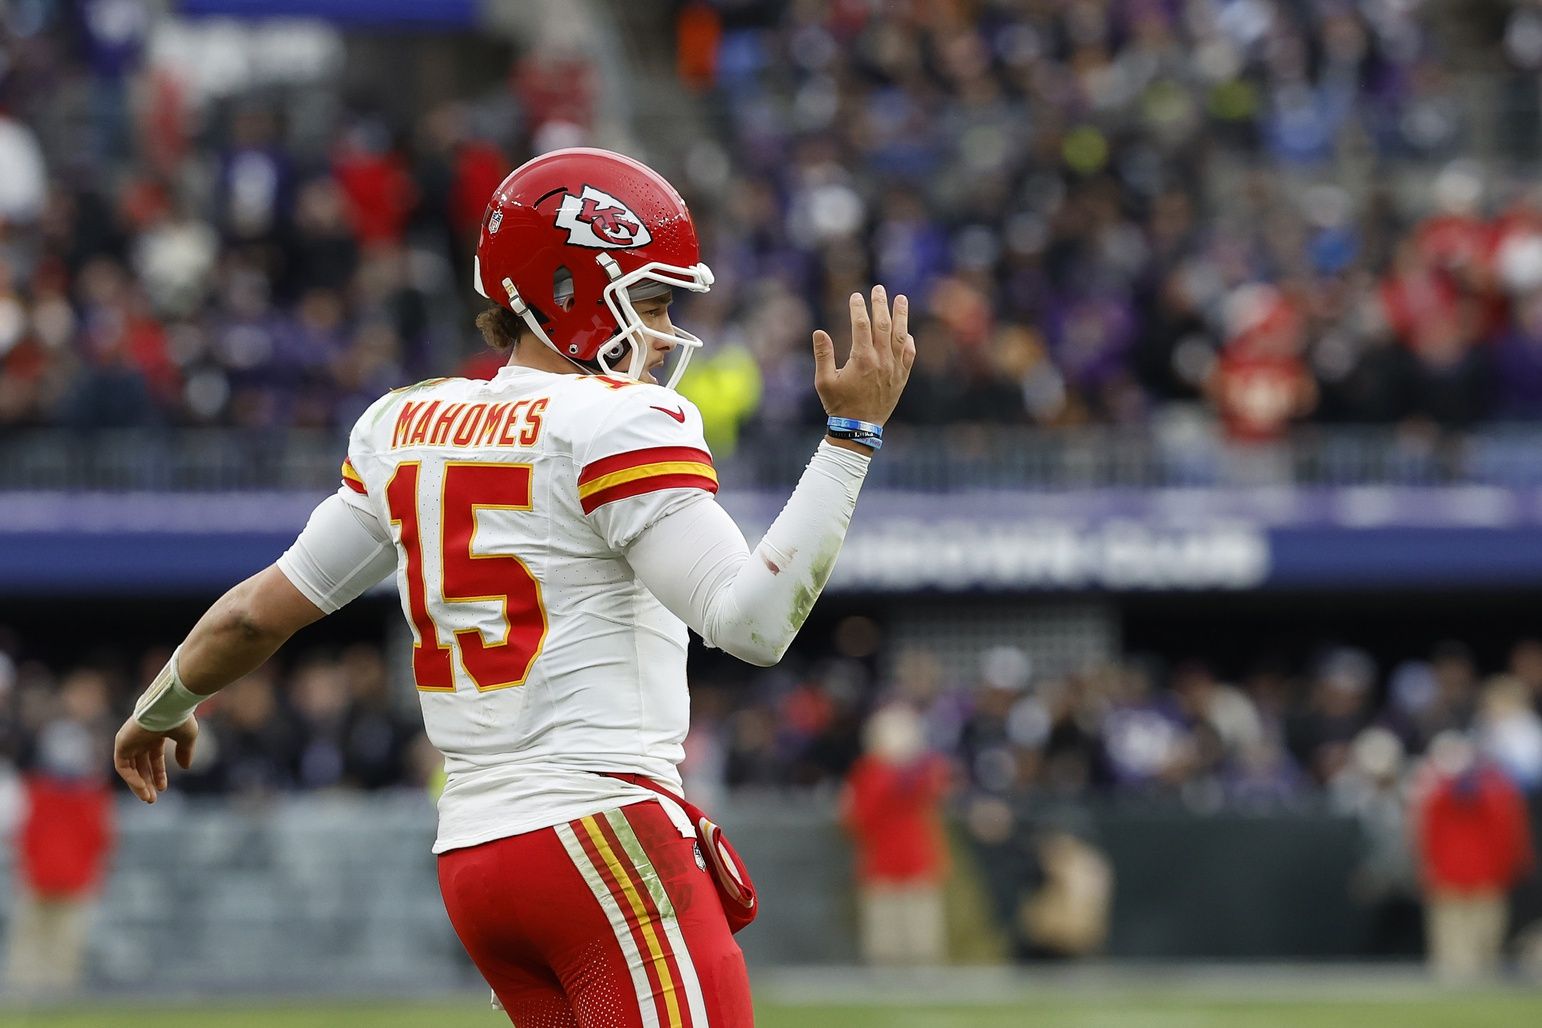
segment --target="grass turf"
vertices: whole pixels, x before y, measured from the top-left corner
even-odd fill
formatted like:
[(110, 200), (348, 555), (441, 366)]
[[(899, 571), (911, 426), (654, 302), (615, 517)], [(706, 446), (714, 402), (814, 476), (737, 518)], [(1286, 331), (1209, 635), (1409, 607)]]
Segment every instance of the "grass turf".
[[(1003, 1028), (1042, 1025), (1064, 1028), (1337, 1028), (1515, 1028), (1542, 1025), (1542, 993), (1459, 993), (1413, 1000), (1265, 1001), (1166, 993), (1051, 998), (1006, 1004), (914, 1006), (867, 1004), (759, 1005), (757, 1028)], [(111, 1005), (35, 1011), (0, 1010), (2, 1028), (273, 1028), (492, 1028), (509, 1023), (499, 1013), (475, 1003), (397, 1005), (267, 1005), (158, 1008), (133, 1004), (118, 1010)]]

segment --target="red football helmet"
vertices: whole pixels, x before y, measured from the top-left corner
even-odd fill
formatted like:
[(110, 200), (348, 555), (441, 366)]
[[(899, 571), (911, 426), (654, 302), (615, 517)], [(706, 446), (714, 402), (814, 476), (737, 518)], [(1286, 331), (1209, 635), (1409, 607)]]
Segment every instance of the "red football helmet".
[(700, 260), (698, 241), (689, 211), (678, 193), (665, 179), (641, 163), (617, 153), (593, 148), (568, 148), (537, 156), (511, 173), (496, 190), (485, 212), (477, 249), (474, 275), (476, 291), (515, 312), (542, 342), (584, 370), (640, 378), (646, 361), (636, 359), (625, 373), (613, 367), (631, 348), (644, 349), (651, 338), (675, 343), (679, 354), (665, 384), (673, 388), (701, 340), (677, 328), (673, 338), (645, 326), (632, 302), (673, 287), (705, 293), (713, 283), (713, 274)]

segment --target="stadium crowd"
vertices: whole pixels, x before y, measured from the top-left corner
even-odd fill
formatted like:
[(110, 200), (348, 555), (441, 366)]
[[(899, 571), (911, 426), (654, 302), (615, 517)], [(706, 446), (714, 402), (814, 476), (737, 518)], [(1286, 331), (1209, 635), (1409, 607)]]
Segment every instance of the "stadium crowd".
[[(839, 322), (845, 296), (872, 278), (918, 298), (922, 362), (899, 416), (914, 422), (1143, 422), (1180, 403), (1205, 412), (1234, 439), (1273, 439), (1298, 420), (1456, 424), (1542, 415), (1542, 197), (1505, 180), (1503, 158), (1527, 156), (1521, 132), (1486, 166), (1456, 159), (1479, 145), (1454, 66), (1463, 45), (1414, 2), (1272, 3), (1263, 0), (956, 4), (773, 3), (681, 4), (678, 73), (723, 131), (682, 153), (680, 172), (720, 285), (679, 315), (712, 344), (687, 390), (704, 402), (716, 443), (807, 415), (807, 330)], [(149, 19), (79, 17), (73, 4), (14, 7), (0, 33), (0, 426), (215, 425), (341, 429), (382, 389), (449, 370), (487, 373), (471, 328), (468, 257), (486, 196), (505, 170), (533, 151), (590, 137), (600, 72), (580, 55), (540, 52), (518, 56), (492, 94), (407, 115), (367, 99), (316, 109), (302, 89), (256, 88), (205, 97), (148, 46)], [(1535, 109), (1542, 20), (1524, 4), (1505, 14), (1501, 65), (1482, 69), (1513, 118)]]
[[(750, 675), (723, 658), (701, 661), (693, 685), (693, 716), (683, 773), (692, 799), (730, 812), (729, 789), (841, 795), (843, 817), (860, 851), (864, 953), (878, 962), (935, 962), (945, 952), (942, 891), (950, 863), (941, 818), (951, 812), (960, 843), (974, 853), (1010, 951), (1022, 959), (1095, 953), (1106, 939), (1112, 872), (1088, 818), (1091, 802), (1132, 800), (1200, 814), (1333, 811), (1358, 822), (1362, 842), (1350, 897), (1369, 912), (1368, 954), (1409, 955), (1420, 951), (1420, 914), (1452, 907), (1450, 930), (1429, 922), (1436, 967), (1461, 977), (1497, 967), (1508, 893), (1534, 866), (1522, 796), (1542, 796), (1542, 640), (1521, 639), (1502, 668), (1481, 668), (1465, 645), (1452, 641), (1385, 669), (1357, 648), (1331, 648), (1301, 669), (1265, 664), (1227, 681), (1196, 659), (1169, 665), (1141, 656), (1101, 662), (1068, 674), (1038, 674), (1028, 653), (1013, 645), (987, 649), (974, 666), (961, 666), (921, 647), (791, 660), (781, 669)], [(119, 785), (110, 770), (111, 735), (138, 686), (165, 660), (165, 649), (54, 666), (29, 657), (15, 636), (0, 630), (0, 836), (13, 840), (30, 888), (68, 899), (29, 909), (28, 930), (56, 940), (64, 957), (11, 967), (40, 983), (80, 971), (79, 923), (110, 862)], [(386, 654), (372, 643), (279, 658), (204, 704), (197, 756), (190, 771), (176, 771), (170, 801), (209, 794), (250, 806), (302, 790), (408, 790), (433, 793), (443, 784), (442, 764), (407, 697), (393, 692)], [(1483, 887), (1481, 945), (1466, 924), (1475, 882)], [(896, 918), (907, 924), (908, 949), (888, 945)]]
[[(716, 793), (725, 788), (836, 789), (861, 753), (864, 725), (874, 713), (898, 702), (922, 716), (927, 749), (948, 759), (956, 788), (983, 795), (1079, 798), (1097, 795), (1174, 796), (1201, 810), (1226, 805), (1277, 807), (1324, 796), (1350, 803), (1376, 779), (1394, 780), (1446, 732), (1462, 735), (1527, 793), (1542, 790), (1542, 641), (1517, 641), (1505, 668), (1480, 669), (1468, 648), (1454, 640), (1386, 669), (1356, 648), (1332, 648), (1303, 671), (1266, 663), (1228, 681), (1196, 659), (1170, 665), (1140, 656), (1100, 663), (1069, 674), (1036, 674), (1030, 656), (1014, 646), (987, 650), (976, 669), (946, 665), (927, 649), (907, 649), (872, 661), (832, 655), (749, 676), (723, 659), (694, 674), (692, 728), (684, 770), (692, 792)], [(437, 779), (439, 758), (423, 736), (416, 708), (393, 695), (385, 657), (377, 645), (360, 643), (272, 662), (205, 705), (197, 764), (176, 785), (187, 792), (250, 794), (333, 788), (426, 787)], [(130, 661), (107, 658), (78, 666), (57, 666), (0, 652), (0, 758), (72, 777), (106, 776), (109, 735), (141, 684), (164, 662), (164, 651), (152, 648)]]
[[(1296, 420), (1467, 423), (1483, 418), (1534, 418), (1542, 395), (1532, 383), (1539, 299), (1538, 196), (1516, 186), (1485, 195), (1481, 168), (1450, 159), (1473, 151), (1446, 41), (1419, 3), (1087, 2), (1060, 4), (737, 4), (717, 23), (696, 3), (681, 21), (682, 45), (711, 55), (681, 69), (715, 104), (734, 168), (710, 244), (729, 283), (775, 282), (788, 293), (775, 309), (798, 311), (800, 295), (816, 301), (774, 345), (759, 349), (769, 377), (795, 385), (799, 335), (868, 275), (927, 299), (921, 365), (902, 415), (921, 421), (979, 420), (1052, 424), (1147, 420), (1169, 403), (1202, 401), (1234, 439), (1273, 439)], [(1516, 10), (1507, 52), (1516, 66), (1535, 66), (1534, 12)], [(1403, 170), (1433, 189), (1396, 189)]]

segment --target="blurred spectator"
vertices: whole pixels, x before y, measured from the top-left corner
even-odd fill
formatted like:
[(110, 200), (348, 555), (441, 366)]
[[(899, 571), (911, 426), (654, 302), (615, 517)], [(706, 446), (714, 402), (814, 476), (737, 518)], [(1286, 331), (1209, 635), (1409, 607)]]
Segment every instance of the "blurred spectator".
[(1050, 793), (1065, 796), (1081, 795), (1092, 789), (1106, 785), (1108, 775), (1107, 762), (1100, 733), (1100, 720), (1105, 712), (1106, 697), (1088, 682), (1071, 678), (1042, 682), (1036, 691), (1048, 727), (1038, 779), (1040, 785)]
[(1536, 288), (1517, 298), (1514, 321), (1501, 333), (1494, 350), (1495, 374), (1499, 386), (1497, 399), (1499, 411), (1509, 418), (1534, 420), (1542, 415), (1542, 288)]
[(35, 222), (43, 213), (47, 187), (47, 170), (43, 153), (33, 132), (26, 125), (0, 113), (0, 224), (26, 225)]
[(959, 746), (972, 783), (990, 792), (1005, 793), (1026, 787), (1035, 775), (1042, 745), (1048, 733), (1048, 719), (1038, 700), (1026, 692), (1033, 676), (1031, 659), (1018, 647), (998, 646), (986, 650), (980, 657), (980, 683), (973, 695), (973, 707), (962, 727)]
[(1084, 837), (1088, 834), (1076, 815), (1063, 809), (1040, 824), (1029, 823), (1009, 801), (982, 793), (970, 798), (961, 811), (961, 822), (994, 909), (1010, 943), (1011, 955), (1020, 960), (1090, 956), (1104, 944), (1110, 925), (1114, 879), (1109, 859)]
[(919, 715), (906, 704), (891, 704), (871, 714), (864, 731), (865, 752), (851, 769), (842, 798), (842, 818), (855, 844), (859, 898), (861, 954), (872, 965), (937, 965), (944, 961), (946, 943), (942, 887), (948, 871), (947, 849), (941, 819), (942, 802), (947, 786), (948, 768), (938, 756), (926, 750), (923, 725)]
[(1215, 771), (1231, 764), (1243, 753), (1256, 748), (1263, 740), (1263, 727), (1253, 703), (1240, 690), (1219, 682), (1203, 662), (1191, 660), (1179, 665), (1172, 674), (1170, 688), (1175, 695), (1186, 720), (1199, 736), (1198, 767), (1205, 771)]
[(236, 244), (271, 242), (275, 240), (283, 219), (288, 215), (293, 185), (292, 163), (278, 136), (277, 120), (272, 112), (255, 105), (239, 109), (231, 120), (229, 145), (220, 156), (215, 189), (216, 221), (227, 239)]
[(697, 0), (683, 4), (677, 16), (676, 42), (677, 72), (681, 80), (693, 89), (699, 91), (709, 87), (716, 74), (716, 52), (721, 39), (722, 26), (720, 17), (711, 4)]
[(1493, 976), (1498, 970), (1509, 917), (1509, 891), (1532, 871), (1533, 859), (1528, 812), (1519, 790), (1495, 767), (1479, 759), (1470, 741), (1453, 730), (1435, 739), (1414, 800), (1419, 852), (1425, 893), (1427, 937), (1431, 966), (1443, 979), (1466, 980)]
[(354, 237), (362, 247), (401, 242), (413, 204), (417, 201), (416, 186), (410, 176), (402, 155), (394, 149), (387, 127), (370, 121), (364, 121), (354, 126), (342, 139), (333, 155), (332, 172), (344, 196)]
[(1009, 944), (1009, 951), (1015, 959), (1026, 959), (1033, 955), (1024, 920), (1020, 915), (1021, 908), (1041, 879), (1041, 872), (1031, 835), (1008, 800), (982, 792), (966, 798), (959, 811), (961, 826), (988, 897), (987, 906)]
[(894, 655), (893, 695), (885, 698), (905, 703), (920, 713), (923, 719), (927, 747), (938, 752), (952, 753), (958, 750), (963, 725), (968, 713), (968, 699), (963, 690), (953, 688), (935, 651), (924, 647), (913, 646), (904, 648)]
[(1542, 641), (1529, 638), (1516, 642), (1510, 652), (1508, 667), (1508, 672), (1527, 689), (1534, 709), (1542, 716)]
[(1199, 755), (1194, 735), (1184, 720), (1177, 698), (1170, 693), (1155, 689), (1150, 668), (1137, 664), (1113, 668), (1111, 707), (1102, 724), (1102, 735), (1115, 785), (1132, 789), (1160, 789), (1179, 785), (1198, 768)]
[(356, 644), (346, 649), (339, 658), (338, 669), (347, 690), (347, 710), (343, 754), (344, 775), (348, 783), (358, 788), (374, 791), (403, 781), (409, 746), (415, 733), (403, 724), (403, 719), (394, 707), (389, 687), (389, 673), (383, 656), (377, 648), (364, 644)]
[(1106, 855), (1073, 832), (1053, 828), (1037, 835), (1037, 854), (1043, 882), (1023, 906), (1021, 914), (1029, 941), (1037, 952), (1059, 958), (1091, 956), (1101, 949), (1109, 933), (1114, 887), (1113, 866)]
[(351, 709), (347, 682), (341, 668), (332, 661), (318, 657), (306, 661), (297, 669), (292, 692), (294, 710), (298, 718), (303, 742), (294, 771), (299, 783), (304, 788), (329, 788), (344, 784), (347, 767), (348, 725)]
[(1219, 413), (1232, 437), (1243, 441), (1264, 442), (1280, 438), (1292, 422), (1308, 414), (1316, 402), (1316, 388), (1304, 358), (1303, 324), (1294, 304), (1276, 288), (1259, 285), (1237, 290), (1229, 300), (1228, 338), (1209, 384)]
[(1472, 724), (1478, 702), (1478, 677), (1471, 649), (1459, 642), (1447, 640), (1438, 644), (1431, 656), (1429, 670), (1432, 687), (1423, 700), (1407, 710), (1410, 716), (1413, 748), (1419, 751), (1426, 749), (1435, 737), (1447, 731), (1465, 732)]
[(1331, 652), (1322, 660), (1307, 703), (1286, 723), (1286, 740), (1292, 754), (1322, 785), (1330, 782), (1348, 763), (1350, 744), (1370, 720), (1372, 695), (1376, 669), (1370, 657), (1361, 651), (1343, 648)]
[(1418, 870), (1413, 849), (1406, 790), (1404, 748), (1397, 735), (1385, 727), (1373, 726), (1360, 733), (1352, 744), (1349, 766), (1332, 782), (1331, 798), (1334, 808), (1357, 819), (1360, 830), (1360, 858), (1350, 882), (1351, 899), (1370, 910), (1370, 929), (1365, 952), (1379, 957), (1416, 956), (1421, 952), (1422, 932)]
[(109, 684), (100, 672), (79, 668), (62, 679), (56, 697), (46, 697), (47, 718), (35, 727), (23, 777), (25, 811), (18, 838), (17, 886), (9, 933), (5, 979), (9, 990), (23, 996), (66, 993), (78, 987), (83, 975), (88, 921), (96, 892), (105, 875), (113, 838), (112, 795), (106, 763), (113, 731)]
[(1529, 692), (1524, 684), (1508, 676), (1496, 676), (1488, 680), (1482, 691), (1478, 714), (1474, 721), (1474, 736), (1479, 753), (1501, 770), (1525, 792), (1542, 790), (1542, 718), (1531, 706)]
[(25, 737), (17, 716), (17, 688), (19, 676), (15, 660), (6, 645), (11, 642), (4, 627), (0, 625), (0, 841), (9, 841), (21, 818), (25, 804), (23, 787), (16, 765), (19, 750)]

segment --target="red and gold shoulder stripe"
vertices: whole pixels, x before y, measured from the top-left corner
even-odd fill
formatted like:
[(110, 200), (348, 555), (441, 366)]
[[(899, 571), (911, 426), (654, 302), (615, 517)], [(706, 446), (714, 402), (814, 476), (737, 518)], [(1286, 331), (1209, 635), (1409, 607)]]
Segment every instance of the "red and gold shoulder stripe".
[(718, 483), (710, 455), (702, 450), (686, 447), (654, 447), (615, 455), (592, 462), (585, 467), (579, 477), (578, 490), (583, 512), (589, 514), (606, 503), (659, 490), (675, 488), (697, 488), (716, 494)]
[(359, 494), (367, 494), (366, 486), (349, 459), (345, 459), (341, 467), (342, 484)]

